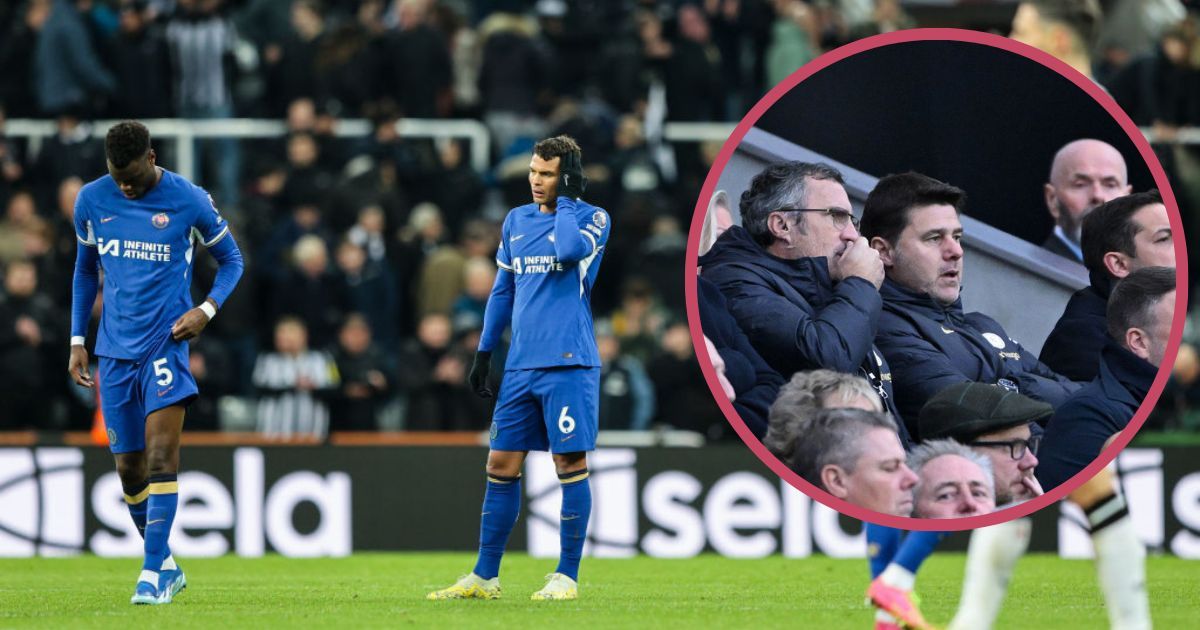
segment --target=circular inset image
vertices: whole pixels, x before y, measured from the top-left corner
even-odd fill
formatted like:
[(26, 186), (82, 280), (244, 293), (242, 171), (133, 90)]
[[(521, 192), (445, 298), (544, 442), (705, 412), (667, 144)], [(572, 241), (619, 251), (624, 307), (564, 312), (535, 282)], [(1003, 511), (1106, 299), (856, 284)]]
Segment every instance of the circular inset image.
[[(686, 274), (690, 326), (710, 388), (728, 418), (759, 458), (799, 490), (852, 517), (904, 529), (951, 530), (993, 525), (1030, 513), (1066, 496), (1104, 468), (1140, 427), (1165, 385), (1179, 343), (1186, 300), (1186, 258), (1179, 214), (1165, 175), (1138, 129), (1101, 88), (1060, 61), (1013, 40), (972, 32), (931, 28), (873, 37), (825, 55), (780, 84), (744, 118), (716, 161), (696, 207)], [(1094, 482), (1112, 488), (1111, 476)]]

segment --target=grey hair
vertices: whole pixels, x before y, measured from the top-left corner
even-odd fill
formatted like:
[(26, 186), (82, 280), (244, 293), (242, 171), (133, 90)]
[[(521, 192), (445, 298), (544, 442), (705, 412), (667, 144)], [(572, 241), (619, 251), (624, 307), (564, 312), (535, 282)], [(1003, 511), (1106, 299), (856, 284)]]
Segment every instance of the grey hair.
[(918, 494), (921, 486), (920, 469), (932, 460), (942, 456), (952, 455), (961, 457), (977, 465), (983, 470), (988, 487), (994, 500), (996, 494), (993, 470), (991, 460), (986, 456), (952, 439), (939, 439), (924, 442), (913, 448), (908, 457), (908, 465), (918, 476), (918, 483), (913, 489), (914, 497)]
[[(771, 164), (753, 177), (749, 187), (740, 197), (739, 209), (743, 226), (760, 246), (767, 247), (776, 241), (769, 228), (767, 219), (771, 213), (783, 208), (805, 208), (808, 180), (831, 180), (844, 185), (844, 178), (838, 170), (826, 164), (791, 161)], [(803, 216), (798, 225), (803, 226)]]
[(824, 488), (821, 479), (821, 470), (828, 465), (835, 465), (849, 472), (853, 472), (864, 451), (863, 438), (868, 431), (879, 428), (887, 429), (895, 433), (898, 427), (889, 413), (871, 412), (855, 408), (820, 409), (801, 429), (805, 438), (796, 441), (790, 463), (792, 469), (807, 481), (818, 487)]
[[(874, 403), (877, 411), (884, 411), (876, 391), (864, 378), (851, 374), (822, 369), (798, 372), (781, 389), (769, 412), (767, 432), (762, 442), (772, 453), (785, 462), (791, 458), (795, 442), (810, 419), (821, 409), (839, 407), (839, 403), (845, 403), (859, 396), (866, 398)], [(827, 406), (826, 399), (831, 399)]]

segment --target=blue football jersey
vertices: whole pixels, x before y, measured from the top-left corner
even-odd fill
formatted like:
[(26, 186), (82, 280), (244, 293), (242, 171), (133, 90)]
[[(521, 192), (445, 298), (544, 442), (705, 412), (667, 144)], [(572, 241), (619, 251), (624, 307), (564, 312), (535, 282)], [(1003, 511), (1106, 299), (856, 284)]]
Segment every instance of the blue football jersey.
[(600, 362), (594, 334), (590, 297), (610, 231), (609, 217), (605, 211), (580, 200), (574, 200), (574, 211), (579, 230), (588, 246), (588, 253), (582, 260), (564, 263), (558, 260), (554, 240), (556, 213), (541, 213), (537, 204), (529, 204), (512, 209), (504, 221), (497, 258), (501, 276), (509, 276), (515, 284), (511, 319), (512, 338), (505, 369), (525, 369), (570, 366), (599, 367)]
[(109, 174), (95, 180), (82, 188), (76, 200), (74, 220), (77, 239), (85, 245), (97, 248), (104, 275), (103, 307), (95, 353), (99, 356), (130, 360), (142, 359), (168, 333), (176, 320), (193, 306), (190, 294), (193, 252), (197, 243), (212, 246), (229, 234), (229, 229), (206, 191), (174, 173), (163, 169), (160, 181), (139, 199), (127, 199)]

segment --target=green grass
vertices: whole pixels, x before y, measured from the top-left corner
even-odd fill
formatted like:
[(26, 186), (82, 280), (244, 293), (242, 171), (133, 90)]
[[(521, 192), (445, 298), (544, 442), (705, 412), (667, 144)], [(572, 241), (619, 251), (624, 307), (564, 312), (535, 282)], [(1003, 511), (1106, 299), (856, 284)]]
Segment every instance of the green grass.
[[(530, 602), (527, 595), (541, 587), (543, 575), (553, 569), (554, 561), (511, 554), (504, 560), (504, 598), (497, 601), (424, 601), (424, 593), (449, 584), (472, 565), (473, 555), (446, 554), (356, 554), (352, 558), (300, 560), (269, 557), (253, 560), (233, 557), (183, 560), (190, 584), (171, 606), (137, 607), (127, 604), (139, 569), (137, 560), (84, 557), (61, 559), (0, 559), (0, 627), (90, 627), (161, 628), (320, 627), (463, 627), (532, 628), (653, 627), (660, 628), (731, 627), (871, 628), (873, 616), (863, 603), (867, 572), (865, 561), (826, 558), (738, 560), (709, 556), (685, 560), (585, 558), (581, 600), (573, 602)], [(1108, 624), (1090, 561), (1066, 561), (1048, 555), (1030, 555), (1020, 561), (997, 628), (1105, 628)], [(1155, 625), (1162, 628), (1195, 627), (1200, 562), (1157, 557), (1148, 559), (1148, 575)], [(936, 623), (947, 623), (957, 605), (964, 555), (944, 552), (931, 558), (918, 576), (918, 587), (926, 617)]]

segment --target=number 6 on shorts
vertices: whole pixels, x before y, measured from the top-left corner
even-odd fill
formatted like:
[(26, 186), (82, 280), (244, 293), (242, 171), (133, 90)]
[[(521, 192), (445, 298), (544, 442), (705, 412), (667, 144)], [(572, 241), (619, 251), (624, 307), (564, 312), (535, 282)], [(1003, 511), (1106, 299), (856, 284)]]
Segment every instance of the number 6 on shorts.
[(568, 406), (564, 406), (561, 411), (558, 421), (558, 427), (561, 433), (571, 433), (575, 428), (576, 423), (574, 418), (568, 415)]

